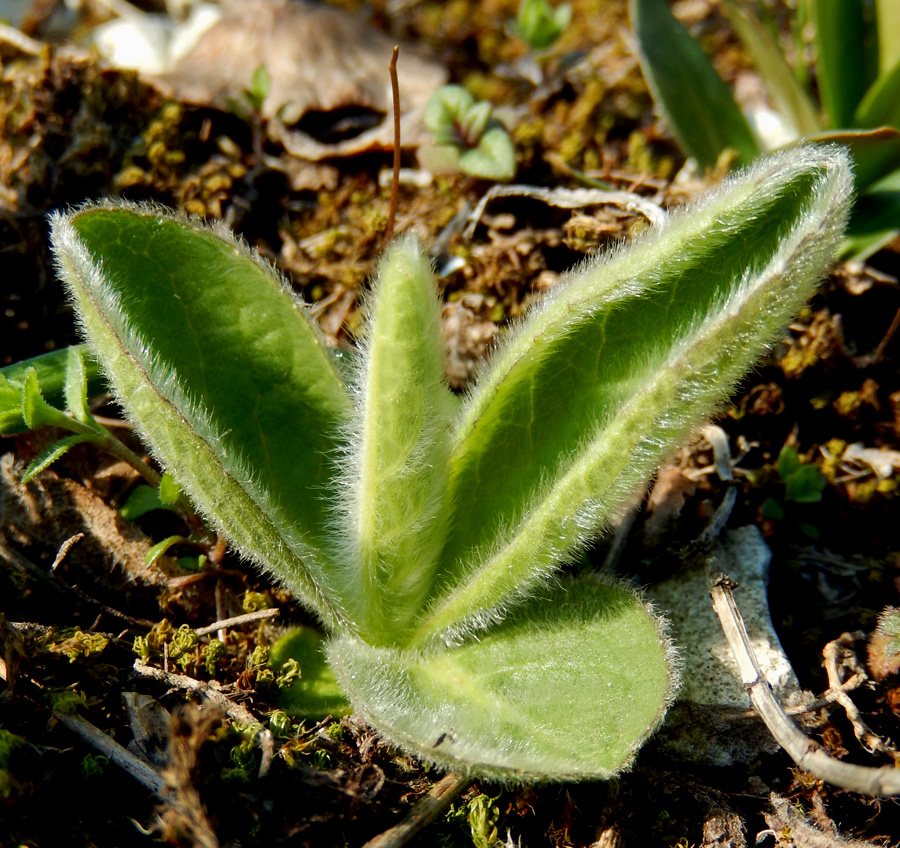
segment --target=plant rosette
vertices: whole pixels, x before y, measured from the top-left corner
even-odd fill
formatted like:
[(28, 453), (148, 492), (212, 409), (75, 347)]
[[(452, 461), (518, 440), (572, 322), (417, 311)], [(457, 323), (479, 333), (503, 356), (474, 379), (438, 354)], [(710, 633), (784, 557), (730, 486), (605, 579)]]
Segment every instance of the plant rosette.
[(86, 339), (125, 413), (184, 496), (244, 556), (291, 590), (322, 621), (328, 664), (355, 709), (394, 744), (442, 767), (514, 781), (608, 778), (630, 765), (640, 745), (661, 722), (676, 690), (678, 662), (659, 618), (629, 586), (591, 576), (555, 578), (616, 516), (668, 455), (720, 405), (814, 290), (840, 244), (853, 180), (846, 155), (837, 148), (809, 146), (769, 156), (628, 246), (583, 263), (513, 329), (461, 402), (446, 386), (439, 323), (440, 303), (428, 258), (414, 237), (402, 236), (386, 252), (365, 305), (368, 320), (351, 374), (346, 377), (308, 312), (274, 271), (221, 226), (212, 227), (155, 206), (105, 202), (53, 215), (51, 243)]

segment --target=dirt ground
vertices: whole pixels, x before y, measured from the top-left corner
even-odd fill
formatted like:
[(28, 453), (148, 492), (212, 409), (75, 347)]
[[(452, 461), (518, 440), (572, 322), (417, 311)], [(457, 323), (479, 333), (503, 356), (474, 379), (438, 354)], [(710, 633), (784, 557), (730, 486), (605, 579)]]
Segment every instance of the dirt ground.
[[(509, 29), (517, 0), (332, 3), (328, 13), (350, 16), (337, 44), (296, 10), (240, 21), (186, 65), (158, 75), (113, 69), (75, 39), (109, 13), (91, 3), (62, 39), (49, 23), (50, 4), (33, 3), (23, 41), (0, 37), (0, 253), (3, 259), (0, 366), (76, 343), (72, 316), (50, 262), (46, 215), (54, 209), (109, 195), (153, 201), (225, 222), (279, 267), (313, 307), (329, 342), (347, 348), (359, 323), (358, 303), (380, 253), (389, 206), (390, 138), (385, 132), (388, 44), (402, 42), (400, 63), (421, 61), (406, 96), (414, 106), (443, 81), (458, 82), (494, 104), (515, 145), (518, 186), (628, 190), (665, 208), (680, 206), (722, 174), (685, 176), (683, 156), (655, 114), (631, 44), (624, 2), (573, 0), (574, 24), (538, 65)], [(290, 626), (312, 623), (294, 600), (228, 553), (216, 567), (199, 564), (195, 550), (175, 549), (151, 567), (143, 564), (150, 545), (185, 529), (176, 516), (158, 511), (127, 522), (117, 512), (136, 482), (133, 471), (81, 445), (26, 488), (20, 470), (53, 436), (38, 431), (3, 440), (0, 623), (7, 683), (0, 690), (0, 845), (360, 846), (399, 823), (443, 776), (396, 752), (351, 715), (315, 722), (275, 716), (279, 692), (264, 651)], [(900, 601), (900, 523), (896, 497), (900, 444), (900, 348), (892, 333), (900, 308), (900, 243), (894, 242), (863, 264), (838, 267), (717, 420), (737, 458), (738, 498), (728, 526), (757, 525), (773, 553), (769, 593), (773, 622), (804, 689), (819, 697), (830, 687), (821, 659), (826, 644), (844, 634), (867, 679), (851, 696), (886, 750), (868, 753), (841, 707), (832, 703), (807, 715), (806, 731), (839, 760), (873, 766), (891, 765), (900, 733), (900, 684), (894, 669), (864, 668), (878, 614)], [(674, 759), (651, 740), (629, 773), (606, 783), (513, 787), (475, 782), (411, 844), (453, 846), (691, 846), (900, 844), (900, 809), (895, 800), (866, 798), (804, 774), (779, 750), (727, 769)], [(397, 228), (414, 227), (434, 252), (443, 287), (448, 380), (463, 390), (494, 337), (586, 254), (632, 236), (647, 220), (610, 202), (565, 209), (526, 195), (492, 199), (476, 221), (470, 215), (493, 183), (456, 173), (421, 177), (420, 156), (430, 142), (414, 122), (404, 144)], [(667, 484), (641, 506), (618, 565), (622, 574), (646, 586), (672, 574), (722, 498), (708, 443), (698, 437), (659, 477)], [(169, 745), (155, 754), (170, 793), (165, 804), (72, 732), (70, 715), (79, 716), (123, 744)], [(749, 66), (712, 2), (693, 0), (677, 6), (728, 80)], [(775, 460), (787, 444), (828, 481), (819, 503), (788, 503)], [(204, 636), (174, 660), (179, 633), (266, 608), (279, 614), (230, 629), (223, 654), (212, 658)], [(248, 87), (262, 56), (274, 85), (261, 104)], [(182, 676), (212, 686), (243, 713), (191, 693)], [(135, 672), (135, 637), (148, 644), (147, 662), (170, 676)], [(214, 56), (234, 57), (236, 83), (208, 73)], [(580, 567), (599, 567), (610, 546), (601, 539)], [(293, 106), (290, 117), (272, 103), (276, 79)], [(353, 75), (358, 64), (384, 80), (366, 87)], [(267, 753), (254, 722), (274, 730)], [(84, 532), (56, 565), (62, 544)], [(737, 735), (756, 721), (745, 717), (733, 725)]]

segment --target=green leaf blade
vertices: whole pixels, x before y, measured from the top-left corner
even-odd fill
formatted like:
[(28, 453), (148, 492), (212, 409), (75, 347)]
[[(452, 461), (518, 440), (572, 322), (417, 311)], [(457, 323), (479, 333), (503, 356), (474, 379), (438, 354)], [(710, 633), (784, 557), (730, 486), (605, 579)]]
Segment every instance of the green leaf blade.
[(78, 346), (68, 347), (68, 354), (64, 392), (67, 408), (77, 420), (84, 424), (90, 425), (93, 420), (88, 404), (88, 389), (87, 372), (82, 348)]
[(68, 452), (68, 450), (78, 444), (88, 441), (92, 437), (82, 434), (76, 434), (62, 438), (42, 451), (28, 466), (22, 474), (22, 483), (26, 484)]
[(274, 274), (231, 237), (151, 206), (89, 206), (53, 220), (53, 243), (61, 273), (74, 300), (82, 325), (126, 412), (138, 426), (164, 466), (169, 467), (195, 504), (244, 554), (273, 572), (332, 625), (338, 618), (343, 592), (329, 567), (329, 539), (321, 491), (332, 483), (336, 433), (350, 408), (347, 393), (311, 322)]
[(900, 128), (900, 59), (894, 66), (880, 75), (870, 87), (856, 108), (853, 119), (853, 125), (860, 127), (871, 127), (888, 126)]
[(877, 45), (870, 42), (871, 22), (867, 21), (863, 2), (844, 0), (809, 0), (810, 17), (814, 27), (815, 65), (820, 97), (830, 128), (842, 128), (850, 126), (855, 112), (867, 89), (877, 74)]
[(466, 173), (472, 176), (500, 181), (509, 181), (516, 173), (515, 151), (507, 130), (497, 121), (492, 121), (476, 147), (461, 152), (459, 156), (459, 166)]
[(565, 281), (500, 351), (461, 412), (451, 463), (451, 498), (455, 506), (454, 523), (441, 564), (445, 579), (417, 630), (416, 639), (454, 638), (460, 629), (483, 625), (577, 552), (610, 520), (664, 459), (723, 399), (807, 298), (833, 255), (843, 229), (851, 181), (846, 155), (838, 149), (799, 148), (769, 158), (689, 212), (674, 216), (665, 228), (608, 260), (593, 260)]
[(720, 154), (727, 148), (737, 151), (737, 164), (749, 164), (760, 152), (759, 146), (744, 116), (736, 104), (727, 86), (718, 75), (708, 58), (673, 14), (665, 0), (631, 0), (629, 4), (632, 26), (636, 35), (641, 66), (654, 97), (676, 139), (687, 154), (694, 157), (702, 168), (714, 167)]
[(424, 655), (370, 647), (350, 639), (337, 640), (329, 647), (329, 659), (354, 706), (375, 727), (418, 756), (447, 768), (513, 781), (607, 779), (628, 766), (636, 750), (662, 718), (675, 688), (671, 650), (656, 620), (631, 592), (619, 586), (584, 580), (554, 588), (523, 612), (464, 645)]
[(407, 237), (392, 245), (383, 259), (367, 306), (368, 318), (358, 376), (360, 405), (348, 438), (349, 461), (342, 483), (349, 495), (341, 500), (350, 548), (346, 560), (358, 563), (359, 577), (355, 608), (361, 634), (373, 644), (395, 644), (428, 593), (446, 532), (445, 497), (450, 447), (450, 416), (454, 401), (444, 380), (444, 354), (440, 331), (440, 306), (429, 261), (415, 238)]

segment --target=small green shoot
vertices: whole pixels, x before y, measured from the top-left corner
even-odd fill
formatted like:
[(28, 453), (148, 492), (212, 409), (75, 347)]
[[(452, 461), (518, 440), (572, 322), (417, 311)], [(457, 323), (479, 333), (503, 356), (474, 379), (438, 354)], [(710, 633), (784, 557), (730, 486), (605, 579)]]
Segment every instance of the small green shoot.
[(492, 105), (486, 102), (476, 102), (468, 90), (456, 85), (446, 85), (433, 94), (426, 105), (424, 121), (437, 146), (436, 155), (442, 158), (446, 170), (460, 170), (472, 176), (499, 181), (508, 181), (514, 176), (516, 167), (514, 150), (506, 128), (492, 116)]
[[(780, 452), (776, 462), (776, 469), (779, 477), (784, 485), (783, 503), (773, 498), (767, 498), (761, 506), (761, 517), (774, 521), (783, 521), (789, 514), (788, 504), (814, 504), (822, 501), (823, 493), (828, 484), (827, 478), (815, 464), (801, 462), (799, 455), (793, 447), (785, 445)], [(808, 522), (798, 522), (798, 526), (804, 534), (815, 540), (819, 537), (818, 527)]]
[(99, 365), (87, 352), (84, 345), (59, 350), (4, 367), (0, 371), (0, 436), (10, 436), (30, 429), (23, 416), (24, 388), (28, 374), (33, 371), (42, 395), (49, 405), (59, 407), (65, 404), (69, 365), (78, 350), (82, 362), (79, 369), (87, 384), (86, 397), (94, 397), (106, 391), (106, 384), (102, 377)]
[(521, 0), (514, 28), (515, 34), (524, 40), (533, 52), (540, 52), (549, 49), (570, 26), (572, 15), (571, 3), (563, 2), (555, 7), (546, 0)]
[(271, 90), (271, 78), (267, 68), (263, 63), (256, 67), (251, 77), (250, 84), (246, 91), (246, 97), (252, 109), (256, 112), (261, 112), (265, 100), (268, 96)]
[[(667, 710), (677, 684), (677, 662), (661, 621), (629, 587), (586, 573), (562, 579), (554, 576), (611, 523), (667, 456), (718, 406), (812, 293), (842, 237), (852, 180), (846, 155), (837, 148), (808, 146), (769, 157), (611, 256), (596, 257), (575, 270), (511, 332), (461, 404), (445, 385), (438, 293), (426, 253), (412, 236), (401, 237), (387, 250), (366, 303), (366, 326), (349, 377), (323, 342), (315, 322), (272, 269), (226, 231), (155, 207), (120, 203), (91, 204), (52, 218), (52, 245), (81, 326), (127, 416), (187, 497), (236, 550), (291, 590), (319, 620), (326, 635), (303, 633), (273, 647), (266, 681), (304, 699), (343, 699), (400, 748), (446, 768), (513, 781), (609, 778), (627, 767)], [(470, 102), (443, 130), (487, 129), (490, 117)]]
[(496, 799), (484, 794), (479, 794), (467, 804), (467, 819), (470, 829), (474, 848), (498, 848), (503, 844), (499, 839), (497, 826), (500, 816), (500, 811), (496, 804)]
[(795, 448), (785, 445), (780, 452), (776, 464), (779, 475), (785, 486), (785, 501), (804, 504), (821, 502), (823, 493), (828, 483), (827, 479), (818, 467), (811, 463), (802, 463)]

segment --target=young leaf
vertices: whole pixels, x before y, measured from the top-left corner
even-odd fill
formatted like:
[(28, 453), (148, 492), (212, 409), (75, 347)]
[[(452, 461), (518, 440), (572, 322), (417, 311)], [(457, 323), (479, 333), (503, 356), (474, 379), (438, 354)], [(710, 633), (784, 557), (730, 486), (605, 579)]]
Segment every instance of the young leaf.
[(66, 453), (71, 447), (89, 440), (92, 437), (81, 434), (76, 434), (62, 438), (41, 452), (27, 467), (22, 476), (22, 483), (26, 484)]
[(75, 303), (83, 327), (126, 412), (163, 463), (202, 512), (250, 558), (279, 577), (302, 599), (332, 624), (340, 618), (346, 591), (333, 564), (333, 548), (321, 493), (332, 481), (337, 434), (349, 411), (349, 396), (313, 323), (273, 271), (223, 229), (213, 230), (153, 206), (91, 205), (52, 218), (52, 240), (60, 272)]
[(356, 710), (394, 741), (424, 759), (450, 768), (516, 780), (609, 778), (627, 766), (637, 749), (660, 721), (673, 694), (672, 652), (659, 630), (658, 622), (629, 589), (585, 579), (555, 587), (477, 639), (437, 653), (424, 654), (372, 647), (352, 638), (339, 638), (328, 647), (329, 659)]
[[(11, 435), (28, 429), (22, 414), (23, 389), (26, 376), (29, 371), (34, 371), (43, 396), (51, 406), (60, 407), (65, 401), (64, 392), (70, 348), (64, 348), (59, 350), (13, 364), (0, 369), (0, 435)], [(96, 360), (88, 354), (84, 345), (78, 345), (78, 349), (82, 351), (86, 378), (88, 383), (87, 396), (99, 395), (107, 389)]]
[(149, 566), (156, 562), (159, 558), (168, 552), (170, 548), (176, 545), (189, 542), (188, 538), (178, 535), (172, 535), (152, 546), (147, 552), (145, 556), (145, 565)]
[(435, 92), (429, 100), (424, 113), (424, 121), (437, 146), (430, 157), (445, 167), (457, 167), (472, 176), (503, 181), (511, 179), (515, 172), (515, 152), (505, 127), (492, 116), (492, 106), (486, 102), (476, 103), (472, 95), (461, 86), (447, 85)]
[(515, 25), (515, 31), (529, 46), (532, 50), (541, 51), (550, 47), (565, 31), (571, 22), (572, 8), (570, 3), (561, 3), (555, 7), (546, 0), (521, 0)]
[(368, 306), (368, 317), (357, 379), (360, 402), (348, 440), (351, 447), (343, 482), (348, 494), (343, 498), (346, 538), (351, 541), (346, 561), (358, 563), (358, 594), (354, 604), (361, 633), (374, 645), (395, 643), (411, 617), (418, 612), (433, 580), (434, 571), (446, 533), (445, 499), (450, 437), (449, 430), (453, 399), (444, 381), (444, 354), (440, 331), (440, 308), (429, 261), (416, 241), (408, 236), (395, 243), (382, 260)]
[(162, 476), (158, 493), (159, 500), (162, 505), (166, 506), (175, 505), (181, 495), (181, 491), (175, 478), (171, 474), (167, 473)]
[(759, 154), (759, 146), (744, 116), (736, 104), (728, 88), (716, 72), (708, 58), (672, 13), (666, 0), (630, 0), (629, 5), (631, 19), (637, 42), (641, 65), (649, 87), (673, 134), (683, 149), (704, 168), (713, 167), (722, 151), (729, 147), (737, 152), (737, 164), (747, 164)]
[(569, 277), (527, 320), (498, 352), (461, 411), (451, 458), (450, 500), (457, 505), (440, 569), (442, 581), (414, 639), (455, 638), (461, 630), (490, 621), (496, 612), (570, 558), (610, 520), (664, 459), (727, 395), (810, 294), (836, 250), (846, 218), (852, 180), (845, 153), (838, 148), (805, 147), (773, 155), (717, 190), (700, 205), (671, 217), (667, 225), (613, 256), (592, 260)]
[(134, 520), (152, 511), (162, 509), (169, 509), (170, 505), (163, 504), (160, 497), (160, 490), (154, 486), (146, 485), (138, 485), (131, 491), (119, 510), (120, 516), (127, 520)]
[(47, 403), (43, 398), (36, 371), (32, 369), (26, 373), (21, 396), (22, 410), (22, 416), (28, 428), (33, 429), (43, 426), (55, 426), (66, 427), (69, 422), (68, 417), (60, 410)]
[(433, 94), (426, 105), (423, 120), (427, 129), (432, 135), (437, 145), (469, 145), (473, 140), (463, 136), (461, 130), (468, 112), (476, 105), (474, 98), (464, 87), (456, 85), (446, 85)]
[(494, 121), (481, 138), (477, 146), (472, 149), (461, 151), (459, 158), (460, 169), (472, 176), (501, 181), (508, 181), (514, 176), (516, 167), (515, 160), (515, 152), (509, 134), (499, 122)]

